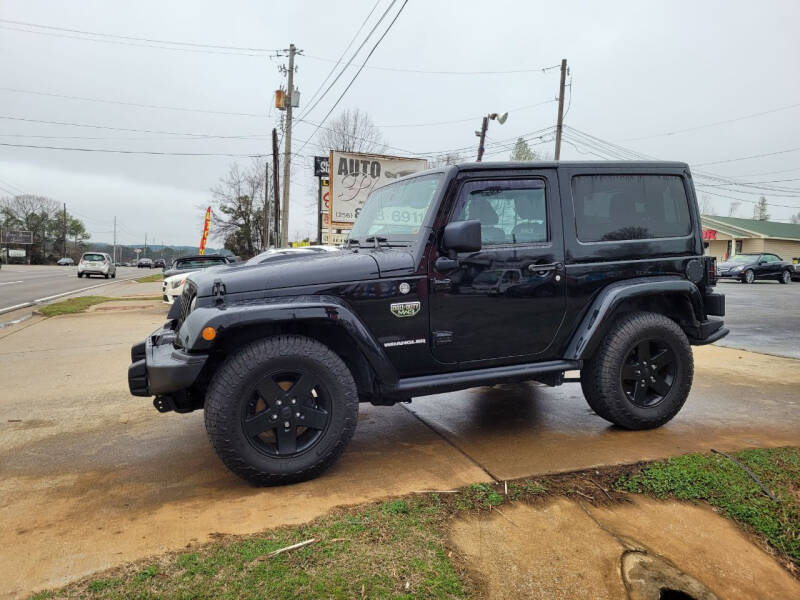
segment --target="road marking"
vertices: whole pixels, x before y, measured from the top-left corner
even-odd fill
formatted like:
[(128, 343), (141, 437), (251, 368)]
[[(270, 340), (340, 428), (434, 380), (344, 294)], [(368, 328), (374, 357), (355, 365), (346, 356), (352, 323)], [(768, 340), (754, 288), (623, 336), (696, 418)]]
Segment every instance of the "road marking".
[(7, 307), (1, 308), (0, 309), (0, 314), (2, 313), (9, 312), (16, 309), (30, 306), (33, 304), (30, 302), (25, 302), (27, 303), (23, 303)]
[(7, 285), (20, 283), (24, 282), (21, 280), (17, 280), (19, 281), (1, 282), (0, 285)]
[(123, 281), (135, 279), (137, 277), (129, 277), (131, 278), (109, 280), (99, 284), (65, 292), (35, 300), (32, 302), (37, 304), (61, 297), (68, 295), (77, 294), (84, 291), (104, 286)]

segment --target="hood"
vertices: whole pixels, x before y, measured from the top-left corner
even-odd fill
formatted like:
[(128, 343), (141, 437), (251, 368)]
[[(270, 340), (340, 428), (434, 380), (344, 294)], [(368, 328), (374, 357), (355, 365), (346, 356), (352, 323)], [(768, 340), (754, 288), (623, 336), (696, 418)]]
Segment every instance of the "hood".
[(413, 257), (408, 251), (386, 251), (366, 252), (362, 250), (357, 252), (349, 251), (298, 254), (297, 258), (253, 265), (242, 264), (204, 270), (193, 274), (189, 277), (198, 287), (198, 296), (210, 296), (215, 281), (220, 280), (225, 286), (225, 294), (265, 291), (293, 287), (342, 283), (395, 276), (413, 269)]

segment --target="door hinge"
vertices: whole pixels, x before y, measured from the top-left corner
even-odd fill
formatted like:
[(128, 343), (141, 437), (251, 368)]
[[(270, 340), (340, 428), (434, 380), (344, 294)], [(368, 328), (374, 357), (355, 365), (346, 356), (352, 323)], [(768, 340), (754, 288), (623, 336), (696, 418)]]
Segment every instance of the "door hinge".
[(446, 344), (451, 343), (453, 339), (453, 331), (433, 331), (432, 334), (433, 344), (434, 346)]

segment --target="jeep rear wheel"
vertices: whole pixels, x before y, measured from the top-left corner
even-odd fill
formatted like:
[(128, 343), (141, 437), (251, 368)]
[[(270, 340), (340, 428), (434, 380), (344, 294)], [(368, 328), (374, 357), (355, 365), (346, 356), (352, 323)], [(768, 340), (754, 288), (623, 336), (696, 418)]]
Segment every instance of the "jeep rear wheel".
[(693, 379), (693, 361), (691, 348), (685, 334), (675, 322), (661, 314), (638, 312), (624, 315), (618, 319), (591, 359), (587, 360), (580, 376), (585, 397), (592, 408), (599, 416), (625, 429), (647, 429), (660, 426), (672, 419), (686, 401)]
[(296, 335), (283, 335), (254, 342), (229, 357), (214, 376), (206, 394), (205, 421), (208, 434), (215, 451), (228, 468), (241, 477), (257, 485), (272, 485), (303, 481), (317, 476), (334, 463), (347, 445), (355, 430), (358, 412), (357, 390), (350, 371), (338, 355), (316, 340)]

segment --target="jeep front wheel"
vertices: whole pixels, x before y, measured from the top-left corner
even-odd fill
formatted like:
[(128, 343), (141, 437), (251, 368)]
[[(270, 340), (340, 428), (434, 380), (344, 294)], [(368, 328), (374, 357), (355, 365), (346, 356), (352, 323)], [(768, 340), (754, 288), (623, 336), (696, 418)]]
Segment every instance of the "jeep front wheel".
[(298, 335), (282, 335), (254, 342), (230, 356), (215, 374), (207, 391), (205, 403), (205, 420), (207, 432), (215, 451), (228, 468), (241, 477), (257, 485), (273, 485), (303, 481), (319, 475), (337, 460), (354, 433), (358, 412), (358, 398), (355, 381), (342, 359), (326, 346), (315, 340)]
[(693, 372), (693, 360), (691, 348), (685, 334), (675, 322), (661, 314), (639, 312), (624, 315), (617, 320), (591, 359), (587, 360), (581, 374), (581, 381), (585, 397), (595, 412), (606, 420), (626, 429), (648, 429), (660, 426), (672, 419), (685, 403), (692, 384)]

